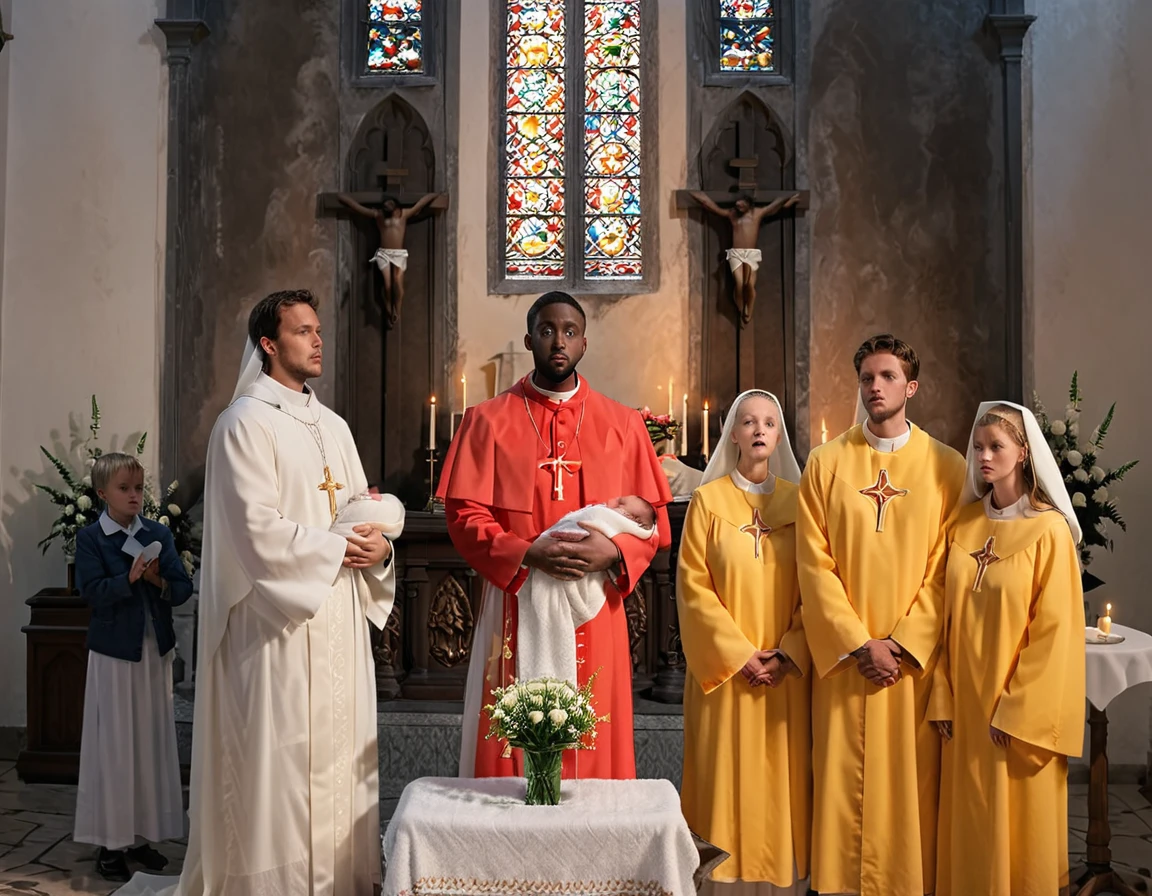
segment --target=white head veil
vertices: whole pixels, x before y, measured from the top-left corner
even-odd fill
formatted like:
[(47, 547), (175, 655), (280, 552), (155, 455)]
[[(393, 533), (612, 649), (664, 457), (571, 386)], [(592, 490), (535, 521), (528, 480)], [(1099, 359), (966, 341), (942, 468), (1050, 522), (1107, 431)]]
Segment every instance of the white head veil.
[(742, 402), (750, 396), (763, 396), (769, 398), (775, 403), (778, 415), (780, 435), (777, 445), (769, 460), (769, 472), (779, 478), (796, 483), (800, 481), (801, 471), (794, 454), (788, 434), (781, 404), (776, 396), (764, 390), (753, 389), (744, 392), (737, 396), (727, 413), (717, 445), (706, 467), (700, 485), (704, 484), (727, 475), (736, 468), (739, 457), (739, 449), (732, 439), (737, 413)]
[[(1036, 480), (1047, 496), (1066, 519), (1076, 544), (1080, 544), (1082, 533), (1057, 463), (1034, 415), (1029, 409), (1009, 401), (986, 401), (981, 403), (975, 419), (978, 420), (997, 405), (1013, 408), (1023, 415), (1028, 452)], [(987, 488), (981, 475), (973, 444), (976, 426), (974, 421), (968, 444), (966, 478), (960, 501), (962, 507), (986, 494)]]
[(230, 403), (235, 401), (244, 394), (256, 380), (263, 369), (263, 356), (258, 347), (254, 346), (249, 337), (246, 342), (242, 357), (239, 377)]

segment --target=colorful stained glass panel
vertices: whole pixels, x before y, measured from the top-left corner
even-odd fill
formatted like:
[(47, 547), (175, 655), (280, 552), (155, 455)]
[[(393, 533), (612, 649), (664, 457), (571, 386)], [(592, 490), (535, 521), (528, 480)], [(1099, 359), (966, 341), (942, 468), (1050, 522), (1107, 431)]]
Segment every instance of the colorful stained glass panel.
[(369, 22), (387, 21), (419, 20), (422, 10), (422, 0), (369, 0)]
[(507, 117), (506, 143), (507, 175), (511, 177), (562, 177), (564, 173), (564, 120), (562, 115), (511, 115)]
[(630, 112), (638, 112), (640, 87), (639, 77), (636, 72), (626, 69), (609, 68), (596, 71), (586, 78), (585, 93), (585, 108), (589, 111)]
[(720, 44), (720, 67), (722, 71), (770, 72), (774, 70), (774, 43), (771, 23), (758, 23), (746, 24), (731, 22), (722, 25)]
[(538, 179), (524, 178), (508, 179), (507, 188), (507, 210), (510, 215), (558, 215), (564, 212), (564, 184), (561, 178)]
[(719, 5), (721, 18), (769, 18), (773, 16), (773, 0), (720, 0)]
[(564, 112), (564, 79), (562, 70), (550, 69), (514, 69), (509, 71), (506, 109), (507, 113), (524, 112), (537, 112), (560, 113)]
[(375, 72), (423, 72), (422, 37), (419, 25), (400, 25), (383, 24), (370, 26), (368, 34), (368, 70)]
[(588, 178), (585, 184), (585, 194), (586, 207), (590, 213), (617, 215), (640, 215), (640, 194), (638, 178)]
[(640, 172), (640, 128), (638, 116), (587, 114), (585, 118), (585, 172), (594, 176), (638, 176)]

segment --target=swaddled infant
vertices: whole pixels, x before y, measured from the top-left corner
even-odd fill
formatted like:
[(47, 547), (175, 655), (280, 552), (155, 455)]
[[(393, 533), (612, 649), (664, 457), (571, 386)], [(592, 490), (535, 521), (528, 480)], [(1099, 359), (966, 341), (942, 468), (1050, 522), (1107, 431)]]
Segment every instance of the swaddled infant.
[(388, 539), (394, 539), (402, 533), (405, 516), (405, 510), (401, 502), (391, 494), (363, 493), (351, 497), (342, 509), (338, 511), (336, 519), (330, 527), (330, 531), (344, 537), (355, 534), (354, 528), (359, 525), (369, 525), (381, 532)]
[[(567, 680), (576, 685), (576, 659), (575, 630), (598, 614), (606, 599), (605, 587), (610, 580), (609, 571), (590, 573), (575, 581), (561, 581), (540, 570), (532, 569), (519, 593), (517, 643), (517, 677), (523, 680), (546, 676)], [(576, 542), (589, 536), (589, 530), (597, 531), (611, 539), (619, 535), (629, 535), (644, 540), (658, 537), (655, 508), (644, 499), (635, 495), (626, 495), (602, 504), (589, 505), (565, 515), (537, 538)]]

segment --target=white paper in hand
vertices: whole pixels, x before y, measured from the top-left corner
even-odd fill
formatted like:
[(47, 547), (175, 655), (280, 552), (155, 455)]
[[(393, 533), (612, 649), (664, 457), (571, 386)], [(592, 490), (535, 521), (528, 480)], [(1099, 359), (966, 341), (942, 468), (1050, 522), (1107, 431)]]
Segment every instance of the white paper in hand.
[(140, 555), (144, 558), (145, 565), (158, 558), (161, 552), (161, 542), (152, 542), (142, 548)]

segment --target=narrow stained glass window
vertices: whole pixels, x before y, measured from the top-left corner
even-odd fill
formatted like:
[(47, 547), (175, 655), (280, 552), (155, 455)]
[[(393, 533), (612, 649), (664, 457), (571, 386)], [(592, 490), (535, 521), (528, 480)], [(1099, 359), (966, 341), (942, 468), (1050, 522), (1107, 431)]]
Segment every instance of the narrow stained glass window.
[(424, 72), (422, 0), (369, 0), (368, 7), (367, 38), (368, 47), (367, 68), (370, 73), (419, 73)]
[(566, 73), (566, 27), (564, 3), (524, 0), (507, 5), (507, 66), (505, 147), (506, 205), (505, 275), (510, 278), (559, 279), (565, 275)]
[(635, 279), (642, 277), (640, 177), (641, 141), (640, 0), (609, 0), (602, 2), (551, 0), (508, 0), (506, 9), (504, 141), (504, 206), (505, 226), (503, 276), (510, 279), (556, 280), (570, 285), (596, 280)]
[(584, 226), (585, 232), (584, 271), (587, 278), (636, 278), (642, 276), (640, 200), (641, 148), (640, 29), (640, 0), (615, 0), (605, 3), (585, 3), (584, 62)]
[(720, 46), (720, 70), (724, 72), (751, 72), (768, 73), (776, 71), (774, 55), (776, 25), (773, 0), (719, 0)]

